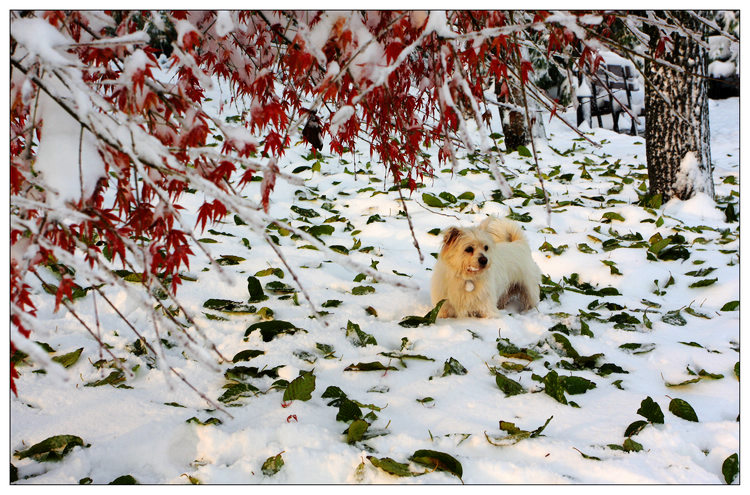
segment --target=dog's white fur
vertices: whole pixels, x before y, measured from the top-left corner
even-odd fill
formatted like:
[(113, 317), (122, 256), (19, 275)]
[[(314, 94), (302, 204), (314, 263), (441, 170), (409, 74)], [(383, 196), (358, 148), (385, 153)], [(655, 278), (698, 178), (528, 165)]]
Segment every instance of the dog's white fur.
[(451, 227), (445, 230), (442, 248), (433, 272), (431, 287), (431, 297), (433, 306), (442, 299), (446, 300), (439, 313), (439, 317), (489, 317), (498, 315), (498, 309), (504, 308), (512, 298), (517, 296), (522, 311), (535, 307), (539, 301), (539, 285), (541, 281), (541, 272), (531, 256), (531, 251), (521, 228), (516, 222), (489, 216), (476, 227), (466, 228)]

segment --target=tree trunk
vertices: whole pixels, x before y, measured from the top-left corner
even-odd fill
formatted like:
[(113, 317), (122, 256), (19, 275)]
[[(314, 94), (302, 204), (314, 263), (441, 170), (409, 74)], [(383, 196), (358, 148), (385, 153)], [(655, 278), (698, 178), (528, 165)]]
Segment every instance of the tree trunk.
[[(645, 66), (646, 149), (649, 181), (649, 191), (651, 195), (661, 194), (664, 200), (674, 197), (685, 200), (701, 191), (713, 197), (714, 191), (712, 178), (713, 168), (711, 162), (707, 81), (704, 77), (707, 73), (707, 51), (698, 41), (689, 37), (678, 26), (671, 36), (671, 43), (667, 43), (664, 54), (654, 56), (661, 34), (658, 28), (649, 25), (647, 29), (651, 37), (649, 54), (671, 66), (647, 60)], [(672, 18), (691, 31), (705, 38), (705, 25), (699, 22), (687, 11), (671, 11), (669, 16), (660, 10), (656, 15), (659, 19), (673, 24)]]
[[(520, 146), (527, 146), (530, 142), (530, 134), (527, 128), (525, 114), (516, 110), (499, 107), (498, 111), (501, 120), (504, 139), (504, 143), (506, 147), (506, 153), (510, 153), (516, 150)], [(500, 85), (496, 80), (495, 87), (495, 92), (499, 102), (510, 103), (518, 106), (522, 106), (521, 98), (519, 89), (513, 88), (506, 98), (501, 95)]]

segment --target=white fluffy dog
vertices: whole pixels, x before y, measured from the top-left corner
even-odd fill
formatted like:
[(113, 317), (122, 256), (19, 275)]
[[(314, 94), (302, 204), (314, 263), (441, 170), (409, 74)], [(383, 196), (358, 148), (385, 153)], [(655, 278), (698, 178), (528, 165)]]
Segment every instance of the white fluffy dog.
[(541, 281), (541, 271), (531, 257), (530, 249), (522, 230), (516, 222), (488, 216), (478, 227), (464, 228), (450, 227), (444, 232), (443, 244), (433, 273), (431, 285), (431, 297), (433, 306), (442, 299), (446, 300), (439, 313), (439, 317), (488, 317), (498, 315), (497, 309), (505, 307), (512, 298), (517, 297), (522, 311), (535, 307), (539, 301), (539, 285)]

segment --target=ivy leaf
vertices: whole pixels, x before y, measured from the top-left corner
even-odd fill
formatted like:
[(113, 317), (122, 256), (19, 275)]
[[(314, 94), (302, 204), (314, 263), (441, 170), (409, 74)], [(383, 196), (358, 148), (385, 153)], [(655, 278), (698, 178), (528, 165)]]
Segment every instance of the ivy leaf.
[(624, 351), (635, 355), (640, 354), (644, 354), (652, 351), (656, 348), (656, 344), (652, 343), (627, 343), (619, 346), (619, 348), (624, 350)]
[(562, 386), (568, 394), (574, 395), (578, 394), (582, 394), (596, 387), (595, 383), (587, 379), (576, 376), (563, 376), (559, 378), (559, 380)]
[(90, 387), (96, 387), (106, 385), (110, 385), (114, 386), (126, 380), (125, 379), (124, 372), (118, 369), (113, 371), (106, 377), (100, 380), (92, 382), (87, 383), (83, 386)]
[(675, 415), (681, 418), (689, 421), (698, 422), (698, 418), (694, 410), (690, 404), (683, 400), (684, 399), (675, 398), (670, 401), (669, 407), (669, 411)]
[(584, 253), (589, 254), (593, 254), (597, 253), (597, 251), (589, 246), (588, 244), (584, 243), (579, 243), (577, 246), (578, 250)]
[(661, 320), (666, 323), (677, 326), (685, 326), (687, 323), (683, 316), (681, 315), (679, 310), (674, 310), (668, 312), (662, 316)]
[(362, 330), (361, 330), (359, 325), (349, 320), (347, 323), (346, 334), (352, 344), (358, 347), (364, 347), (368, 345), (377, 345), (377, 341), (373, 335), (369, 334)]
[(664, 416), (662, 411), (659, 405), (649, 397), (648, 397), (642, 401), (637, 413), (638, 414), (646, 418), (649, 422), (653, 423), (664, 424)]
[(720, 311), (724, 311), (726, 312), (731, 311), (735, 311), (739, 310), (740, 304), (739, 300), (736, 300), (725, 303), (720, 310)]
[(503, 393), (507, 396), (511, 396), (521, 394), (525, 392), (525, 390), (521, 384), (507, 377), (501, 373), (497, 372), (495, 374), (495, 380), (497, 385)]
[(292, 211), (305, 218), (311, 218), (320, 216), (319, 213), (312, 209), (301, 208), (301, 207), (294, 205), (293, 204), (290, 208)]
[(444, 362), (443, 374), (440, 376), (455, 375), (464, 375), (468, 373), (465, 367), (462, 366), (457, 360), (452, 357)]
[(279, 368), (283, 367), (283, 364), (275, 367), (260, 369), (258, 367), (238, 366), (233, 367), (225, 371), (224, 376), (229, 380), (242, 381), (248, 378), (262, 378), (265, 376), (269, 377), (273, 379), (279, 378), (278, 373)]
[(559, 402), (566, 405), (569, 404), (564, 393), (564, 389), (556, 372), (555, 371), (551, 371), (541, 380), (545, 387), (545, 393)]
[(246, 330), (244, 336), (247, 338), (250, 334), (256, 330), (260, 330), (260, 333), (264, 342), (269, 342), (279, 335), (284, 334), (293, 334), (299, 331), (306, 333), (308, 332), (301, 328), (297, 328), (296, 326), (289, 322), (281, 320), (271, 320), (269, 321), (262, 321), (249, 326)]
[(438, 196), (447, 202), (453, 204), (451, 203), (456, 203), (458, 200), (454, 195), (446, 191), (443, 191), (438, 194)]
[(714, 278), (712, 279), (703, 279), (689, 285), (689, 288), (696, 288), (709, 286), (713, 284), (718, 281), (718, 278)]
[(109, 483), (109, 485), (135, 485), (139, 484), (133, 476), (128, 474), (129, 475), (123, 475), (118, 477)]
[(290, 382), (285, 391), (283, 397), (283, 401), (297, 400), (306, 401), (311, 399), (312, 395), (311, 395), (315, 388), (316, 376), (311, 372), (303, 372), (299, 376)]
[(317, 238), (319, 238), (324, 235), (328, 235), (328, 236), (332, 235), (335, 229), (332, 225), (324, 224), (322, 225), (316, 225), (308, 227), (304, 229), (311, 235)]
[(209, 299), (204, 302), (203, 307), (212, 310), (230, 313), (241, 313), (243, 314), (256, 312), (256, 307), (245, 303), (224, 299)]
[(603, 460), (602, 459), (598, 457), (586, 454), (583, 452), (579, 450), (574, 447), (575, 450), (578, 451), (581, 456), (585, 459), (599, 461)]
[(643, 445), (637, 442), (631, 438), (627, 438), (623, 444), (623, 450), (626, 452), (638, 452), (643, 450)]
[(416, 463), (423, 465), (433, 470), (446, 471), (461, 479), (463, 472), (461, 463), (449, 454), (438, 451), (421, 449), (414, 452), (414, 453), (409, 459)]
[(434, 195), (427, 193), (422, 193), (422, 200), (426, 205), (431, 207), (442, 208), (447, 205), (444, 203)]
[(607, 212), (603, 214), (602, 219), (607, 221), (606, 223), (616, 220), (624, 222), (625, 220), (623, 216), (618, 213), (614, 212)]
[(624, 435), (626, 437), (630, 437), (638, 434), (643, 428), (649, 424), (647, 421), (641, 420), (637, 420), (629, 425), (626, 429)]
[(485, 432), (485, 437), (491, 445), (503, 447), (513, 445), (524, 439), (541, 436), (541, 434), (553, 418), (551, 415), (544, 424), (532, 431), (523, 430), (519, 428), (513, 423), (501, 420), (499, 426), (501, 430), (506, 432), (508, 434), (501, 436), (491, 436)]
[(369, 456), (366, 458), (376, 467), (392, 475), (402, 477), (409, 477), (421, 475), (426, 473), (415, 473), (410, 470), (408, 463), (400, 463), (388, 457), (380, 458)]
[(347, 431), (347, 444), (353, 444), (362, 439), (370, 424), (365, 421), (361, 419), (357, 419), (351, 423)]
[(430, 325), (435, 323), (441, 307), (445, 302), (445, 298), (444, 300), (439, 301), (433, 309), (422, 317), (418, 316), (405, 316), (398, 324), (403, 327), (412, 328), (422, 325)]
[(392, 366), (388, 366), (384, 365), (378, 361), (372, 362), (360, 362), (356, 364), (352, 364), (346, 367), (343, 371), (386, 371), (393, 370), (395, 371), (399, 369)]
[(279, 281), (273, 281), (267, 283), (265, 287), (267, 291), (277, 294), (290, 294), (296, 292), (295, 288), (289, 285)]
[(78, 349), (69, 353), (59, 356), (53, 357), (52, 360), (61, 364), (63, 367), (68, 368), (77, 362), (84, 348), (78, 348)]
[(511, 211), (506, 217), (512, 220), (520, 222), (527, 223), (532, 221), (532, 216), (528, 213), (519, 214)]
[(72, 450), (75, 446), (88, 447), (80, 437), (73, 435), (57, 435), (48, 438), (36, 444), (25, 450), (13, 453), (17, 458), (22, 459), (30, 457), (39, 462), (55, 461), (59, 461)]
[(247, 349), (236, 353), (232, 359), (232, 363), (236, 363), (242, 361), (247, 361), (261, 355), (265, 354), (265, 351), (254, 349)]
[(685, 273), (685, 275), (696, 277), (705, 277), (717, 269), (713, 267), (706, 267), (708, 268), (703, 268), (701, 269), (688, 272)]
[(262, 473), (267, 476), (272, 476), (279, 472), (284, 465), (284, 462), (280, 452), (278, 455), (268, 457), (264, 462), (261, 468)]
[(371, 286), (367, 286), (365, 285), (363, 286), (356, 286), (352, 288), (352, 294), (355, 295), (363, 295), (370, 294), (375, 292), (375, 288)]
[(194, 416), (185, 421), (188, 423), (193, 423), (201, 426), (214, 425), (221, 425), (223, 422), (219, 419), (215, 417), (211, 417), (204, 421), (199, 420), (198, 418)]
[(268, 299), (264, 292), (260, 282), (255, 276), (249, 276), (247, 279), (247, 285), (249, 294), (249, 298), (248, 302), (260, 302)]
[(248, 383), (236, 383), (228, 386), (225, 392), (217, 399), (223, 403), (228, 403), (233, 402), (243, 397), (256, 396), (260, 389)]
[(735, 479), (739, 473), (739, 463), (738, 454), (734, 453), (725, 459), (722, 465), (722, 472), (724, 479), (727, 484), (731, 484)]
[(222, 266), (237, 265), (245, 260), (245, 258), (239, 256), (233, 255), (221, 255), (217, 260), (216, 258), (216, 263)]
[(345, 395), (337, 401), (332, 401), (332, 404), (338, 403), (339, 410), (336, 417), (336, 420), (346, 422), (362, 418), (363, 414), (359, 406), (353, 401), (348, 399)]
[(517, 153), (518, 151), (519, 156), (526, 157), (532, 157), (531, 151), (526, 147), (522, 145), (519, 145), (516, 149)]

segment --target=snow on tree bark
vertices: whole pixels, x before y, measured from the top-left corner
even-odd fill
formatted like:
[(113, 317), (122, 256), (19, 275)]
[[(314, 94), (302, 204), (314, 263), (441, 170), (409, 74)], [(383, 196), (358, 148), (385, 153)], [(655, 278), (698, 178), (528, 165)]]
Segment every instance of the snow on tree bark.
[[(711, 161), (707, 80), (707, 50), (693, 37), (705, 35), (705, 26), (687, 11), (673, 11), (653, 14), (660, 20), (669, 22), (674, 27), (669, 34), (654, 26), (646, 26), (644, 30), (650, 34), (650, 53), (656, 60), (647, 57), (645, 66), (646, 84), (645, 98), (646, 118), (646, 147), (650, 195), (660, 194), (665, 198), (687, 199), (700, 192), (713, 196), (712, 167)], [(684, 31), (690, 31), (693, 36), (687, 36)]]

